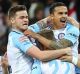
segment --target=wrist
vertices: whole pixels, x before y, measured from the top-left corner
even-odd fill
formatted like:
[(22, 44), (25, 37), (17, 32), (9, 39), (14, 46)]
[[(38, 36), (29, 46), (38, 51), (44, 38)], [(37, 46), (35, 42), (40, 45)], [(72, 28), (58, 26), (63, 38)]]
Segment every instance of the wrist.
[(37, 34), (34, 36), (36, 37), (34, 38), (38, 40), (40, 36), (41, 35)]
[(72, 63), (75, 65), (77, 65), (78, 61), (78, 57), (74, 56), (72, 58)]

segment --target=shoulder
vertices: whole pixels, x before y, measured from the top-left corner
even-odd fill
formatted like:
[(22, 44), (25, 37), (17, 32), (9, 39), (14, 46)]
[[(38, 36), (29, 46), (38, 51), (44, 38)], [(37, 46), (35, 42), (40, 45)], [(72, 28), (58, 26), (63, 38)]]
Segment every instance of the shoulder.
[(22, 36), (20, 33), (15, 32), (11, 31), (9, 34), (9, 37), (16, 38), (16, 39)]
[(80, 29), (74, 26), (69, 23), (67, 23), (67, 29), (73, 29), (78, 30)]
[(9, 35), (9, 41), (11, 41), (15, 44), (20, 42), (25, 41), (25, 39), (28, 37), (24, 38), (24, 35), (17, 32), (11, 31)]
[(74, 26), (69, 23), (68, 22), (66, 27), (68, 32), (71, 32), (79, 35), (79, 28), (78, 28)]
[(79, 32), (79, 28), (78, 28), (74, 26), (69, 23), (67, 23), (67, 27), (66, 27), (68, 31)]
[(41, 28), (40, 29), (40, 25), (37, 24), (39, 23), (36, 23), (31, 25), (27, 28), (33, 31), (34, 32), (39, 32)]

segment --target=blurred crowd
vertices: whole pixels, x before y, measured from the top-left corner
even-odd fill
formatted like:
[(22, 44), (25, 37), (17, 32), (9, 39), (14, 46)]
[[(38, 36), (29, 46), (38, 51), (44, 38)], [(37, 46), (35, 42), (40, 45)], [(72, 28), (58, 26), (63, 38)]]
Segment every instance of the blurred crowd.
[[(0, 0), (0, 56), (4, 54), (6, 50), (7, 40), (8, 34), (10, 30), (9, 29), (8, 24), (9, 26), (7, 19), (7, 13), (9, 8), (13, 5), (20, 4), (21, 5), (25, 5), (27, 8), (29, 15), (29, 21), (30, 19), (29, 24), (33, 24), (38, 21), (48, 16), (49, 14), (49, 9), (51, 4), (57, 2), (62, 2), (66, 4), (69, 10), (68, 15), (74, 17), (79, 23), (80, 21), (80, 7), (79, 9), (80, 5), (80, 0)], [(80, 43), (80, 38), (79, 41)], [(80, 45), (79, 48), (80, 49)], [(80, 52), (80, 50), (78, 51)]]

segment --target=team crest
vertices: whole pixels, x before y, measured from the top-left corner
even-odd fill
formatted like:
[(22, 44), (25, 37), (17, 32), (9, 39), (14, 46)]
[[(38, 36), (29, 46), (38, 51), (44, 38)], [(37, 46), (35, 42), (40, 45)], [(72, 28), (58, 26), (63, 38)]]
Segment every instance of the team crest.
[(64, 35), (64, 33), (59, 33), (58, 35), (58, 39), (60, 39), (64, 38), (65, 33)]

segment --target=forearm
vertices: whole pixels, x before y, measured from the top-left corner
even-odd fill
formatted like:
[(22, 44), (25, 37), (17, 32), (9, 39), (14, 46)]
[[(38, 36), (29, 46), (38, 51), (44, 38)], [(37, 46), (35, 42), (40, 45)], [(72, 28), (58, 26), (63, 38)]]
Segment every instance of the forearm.
[[(67, 53), (64, 51), (66, 50), (62, 49), (60, 50), (55, 50), (47, 51), (43, 51), (42, 56), (39, 56), (42, 58), (39, 60), (44, 61), (49, 61), (57, 58)], [(44, 53), (45, 53), (45, 54), (44, 55)]]
[[(50, 50), (52, 51), (48, 53), (47, 51), (47, 54), (43, 55), (43, 61), (47, 61), (52, 60), (58, 58), (63, 55), (65, 54), (65, 50), (63, 49), (59, 50)], [(45, 51), (44, 50), (44, 52), (45, 52)], [(53, 55), (52, 56), (52, 54), (53, 54)]]
[[(42, 44), (42, 45), (50, 49), (49, 44), (50, 46), (51, 40), (49, 40), (38, 34), (34, 37)], [(52, 48), (51, 47), (51, 49), (52, 49)]]
[[(30, 54), (28, 55), (34, 58), (38, 59), (42, 61), (47, 61), (52, 60), (66, 54), (70, 51), (70, 48), (66, 48), (66, 52), (65, 49), (57, 50), (49, 50), (45, 51), (47, 50), (43, 51), (39, 50), (40, 49), (34, 46), (32, 46), (27, 52), (27, 54)], [(34, 49), (34, 53), (33, 51)], [(36, 53), (36, 54), (35, 55), (35, 53)]]

